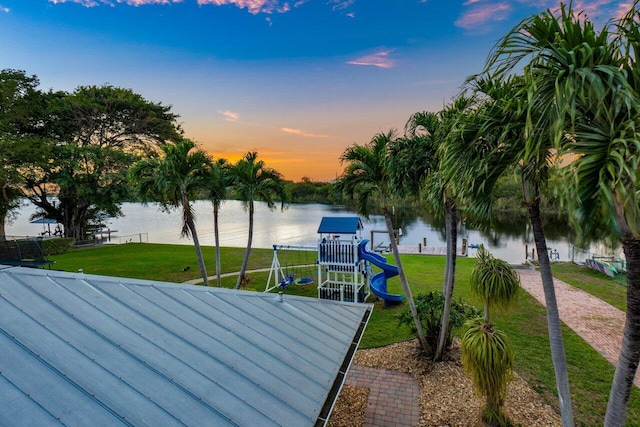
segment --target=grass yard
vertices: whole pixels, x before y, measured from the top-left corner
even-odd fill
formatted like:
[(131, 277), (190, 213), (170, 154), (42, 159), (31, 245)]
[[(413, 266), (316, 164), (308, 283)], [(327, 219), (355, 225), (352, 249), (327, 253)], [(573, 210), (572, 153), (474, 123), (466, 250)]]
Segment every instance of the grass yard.
[[(178, 282), (199, 278), (199, 272), (193, 247), (184, 245), (128, 244), (77, 250), (50, 258), (57, 260), (53, 268), (68, 271), (82, 269), (85, 273)], [(507, 314), (493, 314), (493, 322), (511, 338), (515, 351), (517, 372), (557, 409), (554, 374), (550, 353), (545, 311), (530, 295), (523, 291), (515, 308)], [(601, 425), (615, 368), (571, 330), (565, 326), (563, 330), (576, 423), (583, 426)], [(585, 268), (570, 264), (556, 264), (552, 267), (555, 276), (624, 310), (626, 289), (621, 283)], [(398, 325), (396, 314), (402, 307), (384, 308), (381, 302), (375, 302), (374, 310), (361, 343), (362, 348), (381, 346), (412, 338), (408, 328)], [(405, 254), (402, 259), (414, 295), (442, 288), (445, 258)], [(476, 259), (458, 258), (455, 295), (479, 307), (479, 303), (470, 297), (469, 278)], [(223, 274), (238, 271), (245, 251), (240, 248), (222, 248), (221, 261)], [(304, 255), (289, 253), (280, 256), (283, 268), (299, 277), (315, 276), (313, 268), (292, 266), (305, 260)], [(249, 270), (271, 267), (273, 250), (252, 249)], [(627, 426), (640, 426), (640, 394), (634, 386), (629, 404)], [(249, 273), (250, 281), (246, 289), (264, 291), (269, 272)], [(317, 297), (316, 283), (304, 286), (292, 285), (284, 293)], [(210, 277), (215, 274), (215, 253), (213, 248), (205, 247), (204, 252)], [(402, 293), (399, 280), (391, 279), (388, 284), (390, 293)], [(236, 276), (223, 278), (223, 287), (235, 286)]]

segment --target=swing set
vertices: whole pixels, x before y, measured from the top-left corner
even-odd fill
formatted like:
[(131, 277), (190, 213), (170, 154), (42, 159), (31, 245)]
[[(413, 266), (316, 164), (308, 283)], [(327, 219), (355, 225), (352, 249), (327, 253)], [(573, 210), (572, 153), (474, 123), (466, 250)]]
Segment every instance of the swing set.
[(281, 245), (273, 245), (274, 254), (265, 290), (264, 292), (268, 292), (276, 288), (285, 289), (291, 285), (306, 285), (314, 283), (313, 274), (315, 268), (317, 268), (317, 247), (313, 246)]

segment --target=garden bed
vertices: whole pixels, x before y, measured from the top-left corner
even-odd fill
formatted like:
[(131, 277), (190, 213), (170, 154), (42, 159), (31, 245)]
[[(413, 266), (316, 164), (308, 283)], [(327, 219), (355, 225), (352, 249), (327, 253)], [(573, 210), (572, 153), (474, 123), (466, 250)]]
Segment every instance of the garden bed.
[[(354, 359), (356, 365), (392, 370), (409, 373), (417, 379), (422, 389), (420, 403), (421, 413), (420, 426), (483, 426), (480, 417), (483, 399), (474, 395), (470, 379), (463, 370), (460, 360), (459, 341), (456, 339), (446, 361), (435, 365), (421, 355), (418, 340), (406, 341), (379, 348), (358, 350)], [(517, 374), (508, 386), (508, 396), (506, 404), (506, 412), (514, 425), (533, 426), (561, 426), (560, 416)], [(367, 394), (366, 390), (345, 386), (339, 397), (329, 422), (329, 426), (362, 426), (367, 403)]]

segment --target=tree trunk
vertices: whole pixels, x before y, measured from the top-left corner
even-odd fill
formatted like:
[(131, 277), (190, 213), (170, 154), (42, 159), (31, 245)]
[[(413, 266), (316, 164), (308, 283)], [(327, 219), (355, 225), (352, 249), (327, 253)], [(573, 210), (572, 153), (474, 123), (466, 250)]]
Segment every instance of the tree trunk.
[(421, 322), (418, 315), (414, 300), (403, 269), (398, 249), (396, 240), (394, 235), (393, 226), (390, 213), (386, 206), (383, 208), (383, 212), (394, 257), (398, 270), (399, 277), (413, 317), (415, 324), (419, 340), (424, 351), (428, 353), (429, 349), (423, 330)]
[(249, 257), (252, 243), (253, 230), (254, 210), (254, 205), (253, 201), (249, 201), (249, 220), (248, 241), (247, 246), (241, 268), (237, 281), (235, 289), (239, 289), (242, 283), (247, 267)]
[(562, 422), (564, 427), (573, 427), (574, 423), (568, 377), (566, 357), (563, 341), (560, 321), (554, 285), (545, 237), (540, 214), (539, 201), (538, 200), (527, 206), (539, 260), (540, 271), (545, 298), (548, 328), (552, 359), (555, 373)]
[(6, 215), (0, 215), (0, 241), (5, 241), (6, 239), (6, 231), (5, 227)]
[(446, 226), (447, 249), (447, 258), (444, 287), (443, 291), (445, 299), (442, 313), (438, 344), (435, 352), (434, 359), (435, 362), (441, 361), (444, 355), (445, 350), (449, 333), (449, 321), (454, 288), (457, 251), (457, 211), (455, 201), (449, 198), (446, 202)]
[(187, 224), (194, 242), (196, 253), (200, 271), (202, 276), (204, 285), (209, 287), (208, 277), (205, 265), (204, 260), (199, 241), (195, 225), (192, 218), (186, 218)]
[(604, 421), (604, 426), (620, 426), (625, 424), (628, 401), (640, 358), (640, 239), (627, 232), (623, 238), (622, 242), (627, 264), (627, 302), (626, 319), (623, 334), (622, 346), (615, 372)]
[(218, 207), (215, 203), (213, 212), (214, 218), (214, 235), (215, 243), (216, 265), (216, 279), (217, 287), (221, 287), (221, 268), (220, 253), (219, 236)]

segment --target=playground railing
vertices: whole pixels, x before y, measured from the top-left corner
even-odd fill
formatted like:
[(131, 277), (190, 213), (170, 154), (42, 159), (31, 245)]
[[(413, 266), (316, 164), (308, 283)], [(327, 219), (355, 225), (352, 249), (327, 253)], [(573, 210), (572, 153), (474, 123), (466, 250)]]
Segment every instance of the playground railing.
[(357, 256), (356, 247), (351, 241), (331, 240), (319, 242), (318, 255), (319, 253), (319, 261), (321, 264), (338, 265), (354, 265), (357, 261)]

